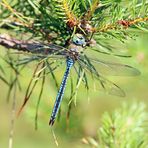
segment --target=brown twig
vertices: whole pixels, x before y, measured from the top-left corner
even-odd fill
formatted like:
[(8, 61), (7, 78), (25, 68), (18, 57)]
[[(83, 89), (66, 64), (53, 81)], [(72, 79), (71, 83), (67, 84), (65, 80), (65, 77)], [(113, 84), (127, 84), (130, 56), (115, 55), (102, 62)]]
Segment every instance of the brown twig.
[(28, 52), (33, 53), (46, 55), (48, 54), (52, 54), (54, 51), (54, 54), (57, 50), (57, 53), (60, 49), (61, 51), (61, 49), (62, 48), (57, 45), (49, 44), (45, 44), (35, 41), (25, 41), (16, 39), (12, 37), (7, 34), (0, 34), (0, 45), (5, 46), (3, 47), (14, 49), (20, 51)]
[(107, 32), (105, 31), (116, 29), (121, 26), (125, 27), (125, 29), (131, 26), (132, 25), (138, 24), (139, 23), (148, 21), (148, 17), (144, 17), (146, 18), (137, 18), (133, 20), (120, 20), (113, 24), (109, 24), (104, 26), (101, 28), (93, 28), (93, 32)]
[(142, 22), (144, 22), (148, 21), (148, 17), (144, 17), (146, 18), (137, 18), (131, 21), (129, 21), (129, 24), (132, 25)]

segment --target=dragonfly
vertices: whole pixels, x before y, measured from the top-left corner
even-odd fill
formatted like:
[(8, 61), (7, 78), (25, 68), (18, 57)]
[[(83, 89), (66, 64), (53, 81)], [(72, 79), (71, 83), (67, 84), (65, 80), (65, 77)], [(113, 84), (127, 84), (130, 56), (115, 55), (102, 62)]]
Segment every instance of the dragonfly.
[(85, 47), (86, 43), (85, 39), (81, 34), (77, 34), (73, 37), (72, 44), (70, 44), (69, 49), (69, 55), (67, 57), (66, 64), (67, 62), (66, 72), (65, 70), (64, 76), (61, 83), (56, 99), (52, 113), (51, 117), (50, 118), (49, 125), (53, 125), (56, 117), (58, 113), (60, 107), (60, 103), (61, 104), (65, 89), (68, 77), (71, 69), (75, 62), (78, 58), (80, 52), (83, 47)]
[[(64, 50), (64, 53), (60, 53), (66, 57), (66, 64), (67, 64), (65, 72), (58, 92), (56, 98), (52, 112), (49, 122), (49, 124), (51, 127), (54, 123), (57, 115), (59, 111), (60, 106), (63, 98), (69, 74), (72, 68), (77, 63), (80, 67), (81, 68), (88, 72), (92, 75), (98, 80), (101, 85), (102, 88), (110, 94), (124, 97), (125, 95), (124, 91), (119, 87), (119, 86), (105, 78), (95, 67), (93, 63), (100, 65), (103, 67), (105, 67), (111, 71), (117, 71), (117, 75), (139, 75), (140, 73), (137, 69), (128, 65), (121, 64), (119, 63), (109, 62), (98, 59), (91, 58), (84, 54), (85, 47), (87, 46), (87, 41), (83, 35), (78, 33), (76, 33), (73, 37), (70, 44), (69, 43), (68, 49)], [(87, 83), (85, 79), (84, 81), (86, 83)]]
[[(61, 83), (57, 94), (53, 109), (49, 121), (49, 126), (53, 126), (57, 117), (64, 94), (71, 69), (74, 68), (75, 71), (79, 79), (82, 77), (82, 81), (86, 88), (89, 88), (87, 77), (88, 73), (91, 77), (99, 82), (100, 86), (103, 90), (109, 94), (118, 96), (123, 97), (125, 96), (125, 92), (116, 84), (109, 80), (104, 76), (104, 68), (106, 72), (106, 73), (110, 75), (129, 76), (136, 76), (140, 74), (139, 70), (131, 66), (124, 64), (116, 62), (114, 62), (102, 59), (99, 57), (95, 57), (93, 53), (93, 57), (87, 54), (85, 51), (89, 50), (89, 41), (88, 40), (83, 34), (79, 33), (75, 33), (71, 38), (67, 46), (61, 46), (54, 44), (34, 44), (35, 48), (36, 49), (31, 51), (29, 50), (27, 51), (31, 52), (31, 59), (25, 59), (20, 62), (20, 65), (25, 64), (31, 61), (37, 60), (42, 61), (46, 59), (46, 60), (51, 61), (48, 65), (47, 67), (52, 65), (52, 64), (57, 62), (52, 62), (52, 60), (58, 61), (59, 60), (66, 60), (66, 69)], [(50, 72), (52, 73), (58, 68), (57, 64), (56, 66), (52, 68), (50, 66)], [(19, 112), (21, 112), (22, 109), (28, 100), (28, 97), (24, 102)], [(107, 53), (102, 53), (105, 54)]]

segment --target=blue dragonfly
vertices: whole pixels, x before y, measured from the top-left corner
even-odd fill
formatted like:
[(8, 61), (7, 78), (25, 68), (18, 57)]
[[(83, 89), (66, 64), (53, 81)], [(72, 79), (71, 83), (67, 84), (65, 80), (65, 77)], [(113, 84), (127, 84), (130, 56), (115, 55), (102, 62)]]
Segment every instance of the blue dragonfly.
[(73, 38), (72, 43), (69, 47), (70, 54), (69, 55), (67, 58), (67, 62), (66, 60), (67, 65), (66, 70), (64, 74), (64, 76), (61, 83), (56, 99), (52, 113), (51, 117), (50, 118), (49, 125), (53, 125), (55, 121), (55, 119), (58, 113), (60, 107), (60, 103), (61, 104), (65, 89), (68, 77), (71, 69), (75, 62), (76, 59), (77, 61), (77, 55), (78, 57), (81, 48), (85, 47), (86, 43), (85, 38), (80, 34), (76, 34)]

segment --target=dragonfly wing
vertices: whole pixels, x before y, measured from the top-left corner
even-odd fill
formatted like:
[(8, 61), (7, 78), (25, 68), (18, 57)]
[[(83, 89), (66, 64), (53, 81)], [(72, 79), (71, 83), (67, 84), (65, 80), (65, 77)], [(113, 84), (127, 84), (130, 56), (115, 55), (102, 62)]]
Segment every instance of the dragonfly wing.
[[(94, 89), (98, 90), (102, 90), (103, 87), (103, 91), (107, 92), (109, 94), (118, 96), (123, 97), (125, 96), (125, 93), (124, 92), (119, 86), (112, 82), (107, 79), (98, 73), (93, 65), (90, 65), (90, 62), (89, 64), (82, 60), (83, 59), (78, 59), (78, 62), (81, 67), (86, 71), (90, 73), (91, 75), (90, 79), (93, 79), (92, 80), (92, 81), (90, 80), (91, 83), (93, 82), (95, 83), (93, 83), (95, 87)], [(90, 83), (88, 84), (90, 85)], [(96, 80), (98, 81), (95, 81)]]
[(61, 55), (62, 53), (66, 48), (63, 47), (55, 44), (48, 44), (38, 43), (34, 43), (32, 46), (32, 44), (28, 46), (28, 50), (32, 53), (39, 54), (48, 55), (52, 54), (51, 55), (55, 54), (53, 55)]
[(118, 63), (109, 62), (101, 60), (95, 59), (90, 58), (90, 60), (96, 68), (97, 70), (98, 68), (98, 72), (104, 75), (109, 75), (124, 76), (135, 76), (140, 75), (140, 71), (135, 68), (131, 66)]
[(100, 83), (100, 86), (98, 85), (96, 85), (96, 89), (99, 89), (101, 85), (101, 87), (102, 87), (104, 91), (111, 95), (117, 95), (115, 96), (125, 97), (125, 93), (119, 86), (105, 78), (101, 76), (95, 78), (98, 79)]

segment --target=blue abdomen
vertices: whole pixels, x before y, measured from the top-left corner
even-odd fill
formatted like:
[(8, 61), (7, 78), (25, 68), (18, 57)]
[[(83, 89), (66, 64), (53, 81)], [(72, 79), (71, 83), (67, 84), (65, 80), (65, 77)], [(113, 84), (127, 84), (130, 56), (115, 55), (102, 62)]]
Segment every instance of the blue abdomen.
[(62, 101), (63, 96), (65, 91), (65, 89), (67, 82), (68, 77), (72, 66), (73, 66), (74, 62), (74, 60), (68, 57), (67, 60), (67, 65), (66, 70), (64, 74), (64, 76), (61, 83), (60, 88), (58, 92), (54, 106), (51, 117), (49, 123), (49, 125), (53, 125), (56, 117), (58, 113), (60, 106), (60, 105)]

